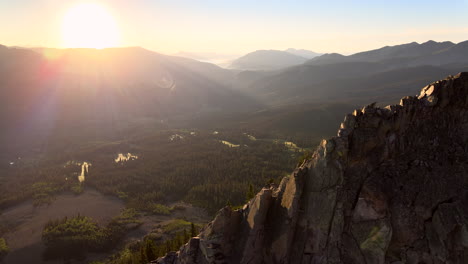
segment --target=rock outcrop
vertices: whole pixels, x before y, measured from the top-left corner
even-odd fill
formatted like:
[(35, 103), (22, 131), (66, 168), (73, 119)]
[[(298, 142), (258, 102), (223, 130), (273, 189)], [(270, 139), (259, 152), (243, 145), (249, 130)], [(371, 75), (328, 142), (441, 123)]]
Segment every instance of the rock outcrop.
[(431, 84), (423, 88), (419, 96), (402, 98), (399, 105), (378, 108), (371, 104), (346, 116), (336, 137), (322, 141), (310, 160), (306, 161), (276, 187), (265, 188), (240, 210), (233, 210), (228, 207), (221, 209), (213, 221), (206, 226), (197, 237), (193, 238), (177, 252), (172, 252), (156, 261), (161, 264), (248, 263), (303, 263), (311, 264), (328, 263), (411, 264), (468, 263), (468, 73), (462, 73)]

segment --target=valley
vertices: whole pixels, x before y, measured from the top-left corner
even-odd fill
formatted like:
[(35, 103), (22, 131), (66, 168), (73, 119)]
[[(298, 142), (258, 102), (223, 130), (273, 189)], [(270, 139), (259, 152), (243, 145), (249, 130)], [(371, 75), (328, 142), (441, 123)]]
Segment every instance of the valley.
[[(125, 210), (138, 210), (136, 226), (132, 226), (115, 245), (117, 249), (153, 233), (155, 241), (164, 241), (171, 238), (176, 234), (157, 229), (158, 225), (163, 226), (175, 219), (183, 219), (201, 226), (206, 223), (217, 209), (227, 204), (240, 205), (246, 200), (249, 185), (257, 189), (266, 184), (277, 181), (291, 169), (303, 153), (287, 146), (278, 140), (256, 138), (241, 132), (221, 129), (215, 135), (212, 130), (162, 130), (117, 141), (84, 142), (68, 147), (68, 152), (54, 154), (52, 150), (44, 158), (30, 154), (23, 157), (13, 165), (6, 166), (2, 172), (0, 203), (2, 209), (0, 235), (7, 241), (10, 252), (3, 262), (14, 263), (42, 258), (46, 248), (41, 239), (42, 229), (47, 221), (80, 215), (92, 218), (100, 225), (106, 225)], [(86, 258), (80, 257), (74, 261), (107, 259), (113, 251), (86, 254)], [(43, 263), (55, 263), (53, 258)], [(28, 241), (22, 238), (28, 235)], [(24, 251), (32, 252), (25, 255)]]

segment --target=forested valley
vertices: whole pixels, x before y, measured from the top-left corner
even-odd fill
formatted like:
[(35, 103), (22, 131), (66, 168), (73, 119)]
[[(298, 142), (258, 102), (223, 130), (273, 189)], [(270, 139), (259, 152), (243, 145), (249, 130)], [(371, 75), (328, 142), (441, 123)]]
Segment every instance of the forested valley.
[[(44, 227), (42, 239), (48, 249), (43, 255), (43, 259), (68, 258), (82, 259), (89, 252), (110, 252), (120, 248), (120, 252), (113, 257), (112, 263), (140, 263), (171, 250), (175, 250), (187, 240), (194, 227), (200, 229), (204, 223), (199, 221), (192, 228), (186, 219), (177, 219), (163, 224), (158, 237), (145, 236), (141, 242), (126, 245), (125, 233), (130, 232), (142, 224), (141, 217), (158, 215), (171, 217), (176, 211), (186, 209), (173, 204), (180, 202), (187, 203), (211, 215), (224, 206), (240, 206), (264, 186), (278, 184), (281, 178), (289, 173), (304, 156), (308, 154), (313, 143), (305, 139), (280, 138), (277, 134), (247, 132), (240, 130), (226, 130), (174, 129), (159, 131), (115, 141), (88, 142), (63, 153), (50, 153), (46, 156), (15, 157), (8, 165), (2, 167), (3, 173), (0, 196), (0, 209), (7, 210), (25, 202), (31, 202), (39, 209), (53, 203), (59, 195), (69, 193), (78, 197), (88, 190), (95, 190), (107, 196), (115, 197), (123, 202), (126, 208), (119, 216), (114, 216), (109, 224), (99, 224), (90, 217), (77, 215), (59, 219), (51, 219)], [(0, 237), (13, 226), (0, 226)]]

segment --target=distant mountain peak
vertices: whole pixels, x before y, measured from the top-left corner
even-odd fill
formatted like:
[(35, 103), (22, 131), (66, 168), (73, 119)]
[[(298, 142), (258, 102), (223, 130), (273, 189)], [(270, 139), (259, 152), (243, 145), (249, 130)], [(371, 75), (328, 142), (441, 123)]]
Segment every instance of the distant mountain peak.
[(347, 56), (337, 53), (327, 53), (322, 55), (324, 57), (345, 57)]
[(301, 49), (289, 48), (285, 50), (285, 51), (292, 54), (303, 57), (307, 59), (311, 59), (318, 56), (323, 55), (320, 53), (316, 53), (316, 52), (304, 49)]
[(285, 51), (275, 50), (257, 50), (247, 54), (233, 61), (229, 67), (229, 68), (233, 69), (246, 70), (276, 70), (304, 63), (307, 59), (301, 56), (296, 55)]
[(344, 62), (348, 60), (348, 56), (343, 55), (338, 53), (327, 53), (320, 56), (315, 57), (308, 61), (307, 64), (331, 64)]

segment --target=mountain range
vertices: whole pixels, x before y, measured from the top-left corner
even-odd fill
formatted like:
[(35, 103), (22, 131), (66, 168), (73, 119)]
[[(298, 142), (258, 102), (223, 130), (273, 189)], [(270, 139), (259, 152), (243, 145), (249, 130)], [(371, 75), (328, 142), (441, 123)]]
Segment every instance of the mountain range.
[[(347, 56), (345, 56), (338, 54), (325, 54), (324, 56), (318, 57), (309, 61), (308, 64), (312, 65), (329, 64), (349, 62), (388, 62), (394, 65), (405, 65), (409, 66), (426, 65), (441, 65), (461, 61), (466, 62), (466, 56), (461, 56), (457, 58), (451, 56), (451, 54), (461, 52), (466, 49), (467, 43), (463, 42), (456, 44), (447, 41), (443, 42), (427, 41), (427, 42), (420, 44), (416, 42), (393, 46), (387, 46), (377, 49), (358, 53)], [(436, 58), (440, 58), (444, 57), (446, 61), (437, 61)], [(458, 55), (463, 55), (459, 53)]]
[(94, 127), (104, 134), (137, 123), (169, 126), (218, 127), (223, 125), (248, 129), (259, 129), (291, 133), (289, 124), (307, 124), (300, 133), (319, 139), (332, 133), (334, 123), (345, 112), (371, 101), (386, 104), (397, 102), (400, 97), (418, 92), (415, 88), (457, 72), (468, 70), (468, 42), (455, 43), (430, 41), (422, 44), (411, 43), (363, 52), (347, 56), (336, 54), (326, 54), (308, 59), (283, 51), (258, 51), (244, 57), (250, 58), (264, 54), (275, 54), (279, 57), (286, 57), (301, 64), (274, 70), (230, 70), (208, 63), (182, 57), (165, 55), (140, 48), (115, 48), (99, 50), (87, 49), (31, 49), (0, 47), (0, 121), (8, 124), (1, 137), (2, 143), (24, 142), (10, 139), (27, 138), (28, 131), (39, 129), (43, 135), (48, 134), (52, 128), (69, 130), (78, 127)]
[(458, 43), (429, 41), (422, 44), (412, 43), (378, 49), (346, 56), (338, 54), (326, 54), (311, 59), (300, 65), (290, 67), (268, 74), (260, 72), (252, 72), (238, 75), (243, 85), (243, 89), (264, 102), (275, 105), (297, 103), (315, 103), (327, 101), (353, 101), (357, 103), (362, 103), (366, 100), (373, 100), (385, 103), (393, 102), (405, 94), (418, 92), (411, 87), (417, 87), (444, 77), (448, 74), (466, 70), (468, 65), (468, 41)]

